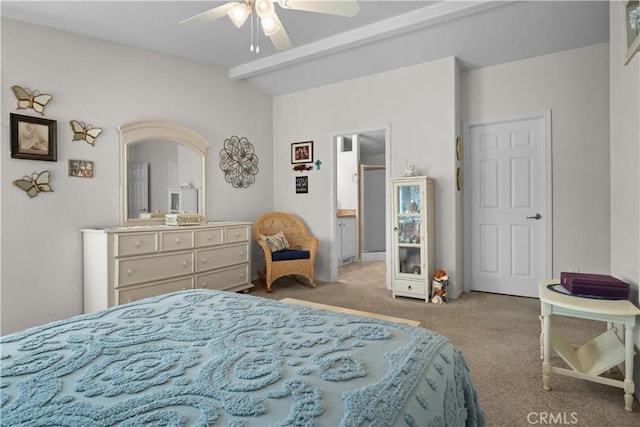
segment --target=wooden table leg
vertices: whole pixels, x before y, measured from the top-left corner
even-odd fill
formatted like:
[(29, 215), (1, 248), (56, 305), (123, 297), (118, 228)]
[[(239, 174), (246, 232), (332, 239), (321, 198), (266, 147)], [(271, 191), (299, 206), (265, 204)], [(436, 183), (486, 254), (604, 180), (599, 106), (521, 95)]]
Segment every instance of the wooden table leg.
[(632, 411), (634, 387), (633, 369), (634, 347), (633, 331), (635, 327), (631, 326), (625, 325), (625, 372), (624, 389), (625, 411)]
[(542, 315), (543, 333), (543, 390), (550, 390), (550, 385), (551, 365), (549, 360), (550, 356), (550, 336), (551, 320), (547, 310), (543, 310), (546, 312)]

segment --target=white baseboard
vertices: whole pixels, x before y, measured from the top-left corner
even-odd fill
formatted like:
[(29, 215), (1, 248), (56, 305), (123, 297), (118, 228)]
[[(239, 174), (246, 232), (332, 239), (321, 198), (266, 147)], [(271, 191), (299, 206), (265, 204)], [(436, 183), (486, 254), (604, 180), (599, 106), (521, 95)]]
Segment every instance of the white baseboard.
[(364, 262), (369, 261), (384, 261), (386, 258), (386, 252), (382, 251), (380, 252), (364, 252), (363, 251), (361, 260)]

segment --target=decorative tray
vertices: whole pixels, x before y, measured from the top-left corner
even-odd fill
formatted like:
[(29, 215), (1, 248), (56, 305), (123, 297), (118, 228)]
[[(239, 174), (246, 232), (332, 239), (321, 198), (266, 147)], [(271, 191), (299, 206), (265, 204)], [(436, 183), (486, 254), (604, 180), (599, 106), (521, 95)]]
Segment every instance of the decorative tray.
[(198, 225), (204, 223), (204, 216), (197, 214), (192, 214), (183, 213), (179, 214), (165, 214), (165, 225), (179, 226)]

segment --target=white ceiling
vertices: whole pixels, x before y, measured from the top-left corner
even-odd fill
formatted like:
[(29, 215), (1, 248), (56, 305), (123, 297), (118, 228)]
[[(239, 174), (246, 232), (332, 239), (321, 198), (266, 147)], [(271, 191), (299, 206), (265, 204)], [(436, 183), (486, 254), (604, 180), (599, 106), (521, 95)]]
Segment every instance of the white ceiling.
[(272, 95), (279, 95), (312, 87), (450, 56), (457, 56), (463, 69), (482, 67), (608, 41), (608, 1), (421, 1), (380, 1), (360, 0), (360, 13), (352, 18), (275, 8), (293, 44), (293, 49), (279, 53), (274, 50), (269, 40), (262, 36), (259, 55), (249, 53), (250, 35), (249, 23), (238, 30), (227, 17), (196, 27), (180, 25), (179, 21), (225, 3), (221, 1), (10, 1), (2, 0), (1, 16), (70, 32), (122, 43), (222, 67), (228, 70), (231, 79), (247, 79), (254, 85)]

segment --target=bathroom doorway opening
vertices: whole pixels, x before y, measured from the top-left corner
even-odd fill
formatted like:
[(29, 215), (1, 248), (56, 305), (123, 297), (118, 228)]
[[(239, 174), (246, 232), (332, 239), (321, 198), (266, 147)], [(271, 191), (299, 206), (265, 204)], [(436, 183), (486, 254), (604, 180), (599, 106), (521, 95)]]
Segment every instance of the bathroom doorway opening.
[[(334, 138), (336, 174), (335, 179), (336, 234), (335, 241), (336, 254), (335, 267), (332, 276), (339, 280), (339, 267), (352, 262), (383, 261), (390, 266), (389, 245), (389, 162), (390, 128), (387, 126), (382, 128), (336, 133)], [(390, 282), (390, 271), (386, 271), (384, 279), (388, 289)], [(355, 249), (351, 252), (350, 238), (355, 238)], [(354, 223), (355, 235), (351, 234), (351, 222)]]

